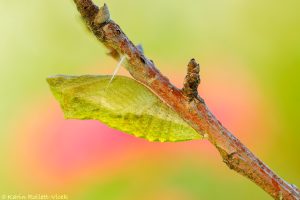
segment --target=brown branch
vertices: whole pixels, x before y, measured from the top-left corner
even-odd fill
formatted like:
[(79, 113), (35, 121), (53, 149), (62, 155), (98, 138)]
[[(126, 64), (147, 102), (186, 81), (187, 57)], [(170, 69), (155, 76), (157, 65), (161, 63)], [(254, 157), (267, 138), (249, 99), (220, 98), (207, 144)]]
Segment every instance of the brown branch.
[(188, 66), (188, 74), (186, 78), (183, 90), (180, 90), (170, 83), (168, 79), (159, 72), (152, 61), (145, 57), (142, 51), (132, 43), (117, 24), (110, 19), (109, 11), (107, 7), (98, 8), (91, 0), (74, 0), (79, 11), (89, 27), (97, 38), (110, 50), (112, 56), (118, 60), (121, 56), (126, 56), (126, 67), (129, 72), (137, 81), (141, 82), (149, 88), (175, 111), (199, 133), (205, 137), (217, 148), (221, 155), (225, 164), (230, 168), (248, 178), (259, 186), (268, 193), (275, 199), (300, 199), (300, 191), (294, 186), (285, 181), (277, 175), (267, 166), (261, 161), (217, 120), (197, 93), (197, 88), (200, 81), (199, 74), (199, 66), (193, 59)]

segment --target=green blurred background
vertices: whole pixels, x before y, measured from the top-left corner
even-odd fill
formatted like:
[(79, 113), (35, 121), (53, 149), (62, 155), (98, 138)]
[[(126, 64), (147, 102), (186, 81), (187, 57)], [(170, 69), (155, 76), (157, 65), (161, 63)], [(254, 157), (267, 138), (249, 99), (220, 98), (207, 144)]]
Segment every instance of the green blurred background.
[[(95, 121), (64, 120), (58, 104), (52, 96), (45, 80), (47, 76), (58, 74), (111, 74), (116, 64), (106, 53), (106, 49), (86, 30), (74, 5), (71, 0), (25, 0), (0, 0), (0, 91), (1, 95), (0, 114), (0, 195), (15, 194), (66, 194), (71, 199), (117, 199), (173, 199), (177, 200), (196, 199), (271, 199), (268, 195), (248, 180), (229, 170), (222, 162), (216, 150), (206, 141), (196, 141), (170, 144), (152, 143), (113, 130)], [(229, 1), (213, 0), (187, 0), (183, 1), (159, 0), (146, 1), (130, 0), (119, 1), (107, 0), (113, 18), (123, 29), (135, 44), (142, 43), (147, 56), (154, 60), (158, 68), (174, 82), (179, 88), (182, 84), (187, 63), (193, 56), (201, 65), (202, 82), (199, 90), (201, 95), (218, 118), (257, 155), (284, 179), (299, 186), (300, 182), (300, 130), (299, 126), (300, 98), (300, 1), (294, 0), (281, 1), (259, 0), (246, 1), (234, 0)], [(124, 69), (119, 73), (129, 75)]]

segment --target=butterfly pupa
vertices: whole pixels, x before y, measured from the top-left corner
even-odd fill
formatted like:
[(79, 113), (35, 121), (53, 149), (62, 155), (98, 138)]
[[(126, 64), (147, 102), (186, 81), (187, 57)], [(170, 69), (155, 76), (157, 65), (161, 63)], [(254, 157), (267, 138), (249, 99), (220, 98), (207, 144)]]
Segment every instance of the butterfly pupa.
[(47, 80), (55, 97), (59, 101), (64, 113), (65, 119), (97, 120), (113, 128), (121, 131), (150, 141), (169, 142), (193, 140), (202, 138), (202, 136), (198, 133), (174, 111), (150, 90), (142, 84), (131, 78), (122, 76), (115, 76), (114, 81), (112, 81), (109, 90), (105, 92), (105, 88), (112, 76), (91, 75), (79, 76), (69, 76), (60, 75), (47, 78)]

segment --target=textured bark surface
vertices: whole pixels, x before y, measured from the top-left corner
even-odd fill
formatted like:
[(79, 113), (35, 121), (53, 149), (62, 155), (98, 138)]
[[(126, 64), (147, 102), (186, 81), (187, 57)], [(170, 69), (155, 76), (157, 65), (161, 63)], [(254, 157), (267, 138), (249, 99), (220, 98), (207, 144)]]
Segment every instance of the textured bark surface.
[(134, 45), (115, 22), (110, 19), (108, 9), (104, 7), (99, 9), (91, 0), (74, 0), (80, 13), (93, 33), (110, 51), (109, 55), (118, 60), (121, 56), (126, 56), (126, 67), (133, 78), (142, 83), (149, 88), (162, 100), (176, 112), (192, 127), (206, 138), (217, 148), (221, 155), (225, 164), (231, 169), (250, 179), (268, 193), (275, 199), (300, 199), (300, 191), (294, 186), (285, 181), (277, 175), (267, 166), (261, 161), (215, 118), (197, 92), (197, 87), (200, 82), (199, 71), (199, 66), (193, 58), (188, 65), (188, 73), (182, 90), (175, 87), (166, 77), (161, 74), (155, 66), (152, 60), (146, 58), (141, 49)]
[(200, 78), (199, 71), (200, 73), (200, 68), (199, 64), (194, 60), (196, 59), (191, 59), (187, 67), (187, 74), (184, 81), (184, 86), (182, 90), (183, 94), (188, 97), (190, 101), (198, 97), (198, 90), (197, 90), (200, 83)]

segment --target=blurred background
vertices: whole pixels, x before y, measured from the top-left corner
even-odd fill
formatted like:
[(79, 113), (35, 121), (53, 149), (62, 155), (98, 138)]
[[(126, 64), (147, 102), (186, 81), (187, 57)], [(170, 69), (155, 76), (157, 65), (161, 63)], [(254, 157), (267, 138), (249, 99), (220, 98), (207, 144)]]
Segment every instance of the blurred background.
[[(63, 114), (51, 93), (45, 80), (47, 76), (58, 74), (80, 75), (85, 74), (112, 74), (117, 62), (106, 55), (106, 49), (88, 32), (71, 0), (25, 0), (0, 0), (0, 96), (0, 195), (15, 194), (66, 194), (70, 200), (91, 200), (95, 199), (116, 200), (178, 200), (211, 199), (271, 199), (266, 193), (245, 178), (228, 169), (213, 146), (206, 141), (194, 141), (178, 143), (151, 143), (114, 130), (96, 121), (64, 120)], [(217, 118), (260, 158), (282, 177), (291, 183), (300, 186), (300, 130), (299, 126), (300, 98), (300, 1), (294, 0), (281, 1), (261, 0), (246, 1), (198, 0), (172, 1), (106, 0), (113, 18), (123, 29), (135, 44), (142, 43), (147, 56), (154, 60), (158, 68), (174, 82), (178, 87), (182, 86), (188, 60), (194, 57), (201, 65), (202, 82), (199, 91)], [(123, 68), (119, 74), (129, 75)]]

